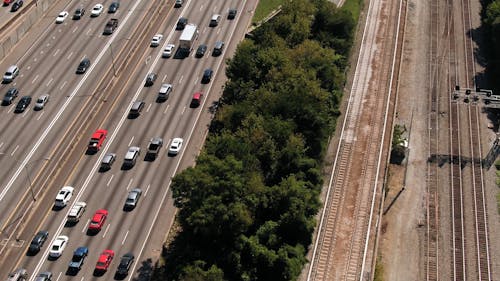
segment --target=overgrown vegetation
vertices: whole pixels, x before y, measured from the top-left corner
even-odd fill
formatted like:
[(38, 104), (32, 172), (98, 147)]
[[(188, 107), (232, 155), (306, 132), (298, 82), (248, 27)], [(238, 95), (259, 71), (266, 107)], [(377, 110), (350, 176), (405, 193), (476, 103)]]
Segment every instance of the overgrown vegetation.
[(396, 124), (393, 131), (393, 136), (392, 140), (391, 153), (390, 162), (394, 164), (401, 164), (405, 157), (406, 153), (406, 148), (405, 144), (407, 140), (403, 136), (404, 133), (406, 133), (406, 128), (407, 127)]
[(380, 259), (382, 258), (380, 256), (377, 260), (375, 268), (375, 272), (373, 281), (383, 281), (384, 279), (384, 268), (382, 263)]
[(355, 23), (350, 12), (338, 9), (326, 0), (294, 0), (284, 3), (280, 15), (255, 30), (253, 39), (241, 42), (234, 57), (228, 63), (226, 73), (229, 79), (225, 87), (220, 107), (211, 125), (209, 135), (195, 167), (188, 168), (173, 179), (172, 188), (175, 205), (179, 208), (178, 221), (182, 230), (170, 245), (165, 256), (165, 266), (158, 269), (153, 280), (274, 280), (295, 280), (306, 262), (305, 254), (311, 242), (315, 223), (315, 216), (320, 206), (319, 195), (322, 183), (321, 165), (328, 138), (333, 133), (345, 77), (344, 72), (352, 40)]
[(283, 4), (286, 0), (267, 0), (263, 1), (259, 1), (259, 3), (255, 11), (253, 18), (253, 22), (256, 23), (262, 20), (266, 17), (273, 11)]

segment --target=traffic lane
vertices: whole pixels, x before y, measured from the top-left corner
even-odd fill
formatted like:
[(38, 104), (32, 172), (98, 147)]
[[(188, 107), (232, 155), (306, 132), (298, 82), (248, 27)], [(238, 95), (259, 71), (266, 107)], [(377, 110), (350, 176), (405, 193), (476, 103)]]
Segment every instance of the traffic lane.
[(54, 104), (54, 102), (50, 103), (53, 104)]

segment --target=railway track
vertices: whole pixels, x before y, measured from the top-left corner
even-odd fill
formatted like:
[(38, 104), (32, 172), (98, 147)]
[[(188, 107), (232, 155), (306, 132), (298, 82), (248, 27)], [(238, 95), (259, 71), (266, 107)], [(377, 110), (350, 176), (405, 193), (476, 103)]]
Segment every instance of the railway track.
[[(373, 273), (374, 257), (372, 253), (373, 240), (370, 236), (375, 227), (374, 218), (376, 211), (375, 202), (379, 200), (382, 187), (383, 169), (388, 141), (386, 130), (392, 126), (390, 101), (394, 98), (391, 92), (393, 85), (392, 75), (398, 72), (396, 59), (401, 52), (396, 53), (395, 48), (401, 47), (402, 41), (397, 31), (404, 28), (405, 13), (398, 12), (397, 8), (406, 11), (406, 3), (395, 5), (390, 1), (371, 0), (367, 19), (379, 19), (365, 25), (362, 42), (348, 104), (345, 115), (329, 185), (313, 251), (313, 256), (306, 280), (369, 280)], [(396, 18), (386, 16), (394, 12), (400, 15)], [(390, 40), (380, 40), (380, 38), (390, 38)], [(392, 60), (393, 64), (383, 63)], [(402, 25), (399, 19), (403, 19)]]
[[(474, 101), (467, 99), (462, 101), (452, 98), (451, 93), (461, 87), (474, 90), (476, 86), (474, 82), (475, 75), (473, 42), (470, 33), (472, 29), (470, 0), (447, 0), (445, 10), (440, 13), (439, 1), (431, 0), (431, 6), (430, 89), (429, 108), (430, 112), (429, 125), (429, 155), (436, 155), (440, 153), (440, 137), (448, 137), (449, 166), (441, 170), (436, 161), (428, 161), (428, 186), (426, 252), (426, 279), (431, 281), (449, 277), (453, 280), (492, 280), (488, 241), (487, 217), (485, 201), (482, 161), (479, 105)], [(439, 241), (441, 228), (440, 220), (447, 220), (439, 214), (439, 203), (448, 200), (439, 198), (449, 198), (450, 218), (450, 251), (446, 250), (446, 243)], [(447, 104), (448, 134), (440, 135), (439, 114), (440, 98), (445, 96)], [(445, 65), (449, 75), (443, 78), (446, 82), (445, 91), (439, 90), (439, 79), (440, 65), (431, 63), (440, 61), (440, 49), (447, 51)], [(439, 271), (439, 262), (446, 258), (449, 252), (450, 272)], [(448, 178), (449, 189), (439, 189), (441, 183), (439, 178)], [(446, 46), (440, 46), (439, 38), (445, 38)], [(443, 34), (440, 34), (440, 25), (442, 25)], [(458, 10), (460, 15), (456, 16)]]

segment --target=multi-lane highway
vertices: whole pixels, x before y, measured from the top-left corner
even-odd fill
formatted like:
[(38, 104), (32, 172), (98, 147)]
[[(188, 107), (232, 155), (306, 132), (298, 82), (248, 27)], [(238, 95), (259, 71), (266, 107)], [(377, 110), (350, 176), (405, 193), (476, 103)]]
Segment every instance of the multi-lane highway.
[[(90, 18), (90, 11), (97, 2), (87, 1), (71, 1), (55, 5), (39, 23), (47, 28), (32, 29), (40, 33), (19, 42), (19, 51), (15, 51), (0, 63), (2, 70), (13, 64), (19, 65), (20, 74), (12, 83), (0, 85), (1, 94), (14, 86), (21, 92), (11, 105), (0, 107), (0, 213), (1, 241), (0, 248), (0, 272), (6, 273), (20, 267), (27, 268), (31, 281), (41, 271), (52, 271), (55, 280), (113, 278), (121, 255), (131, 251), (136, 257), (130, 278), (147, 266), (146, 261), (153, 255), (151, 249), (161, 248), (161, 241), (172, 222), (175, 211), (170, 201), (169, 188), (171, 178), (180, 168), (189, 165), (197, 154), (209, 121), (207, 109), (212, 101), (217, 99), (222, 85), (224, 61), (242, 38), (256, 3), (252, 1), (187, 1), (179, 8), (173, 8), (173, 1), (121, 1), (117, 14), (107, 14), (107, 8), (112, 1), (103, 1), (104, 11), (99, 17)], [(194, 58), (194, 49), (187, 58), (162, 58), (161, 53), (167, 43), (178, 45), (181, 32), (174, 29), (179, 17), (185, 17), (199, 26), (199, 35), (194, 44), (195, 49), (200, 44), (208, 45), (208, 52), (201, 58)], [(73, 251), (80, 246), (89, 247), (89, 257), (76, 277), (65, 274)], [(108, 129), (108, 136), (100, 151), (93, 155), (86, 154), (86, 146), (93, 131), (99, 128)], [(94, 268), (99, 255), (105, 249), (115, 250), (115, 258), (105, 276), (93, 276)], [(109, 210), (109, 215), (100, 232), (90, 236), (86, 230), (94, 212), (101, 208)], [(75, 190), (69, 205), (61, 210), (51, 208), (58, 190), (65, 185), (73, 186)], [(47, 230), (50, 236), (38, 254), (29, 256), (26, 249), (37, 230)], [(69, 242), (61, 257), (50, 261), (47, 256), (51, 244), (57, 235), (69, 236)], [(66, 215), (75, 201), (86, 201), (87, 210), (79, 222), (71, 226), (66, 224)], [(145, 161), (146, 147), (152, 137), (163, 137), (164, 145), (158, 157), (153, 161)], [(135, 166), (130, 169), (122, 169), (123, 158), (129, 146), (141, 147), (141, 154)], [(133, 188), (142, 188), (142, 196), (135, 210), (125, 211), (123, 207), (127, 193)], [(110, 170), (103, 172), (98, 169), (105, 152), (114, 152), (118, 157)], [(158, 103), (155, 98), (162, 83), (173, 84), (173, 91), (165, 102)], [(16, 104), (22, 95), (31, 95), (34, 100), (27, 110), (21, 113), (13, 113)], [(166, 152), (174, 137), (184, 138), (184, 144), (178, 156), (168, 156)], [(128, 113), (134, 100), (145, 101), (144, 111), (136, 118), (129, 118)], [(50, 100), (42, 111), (33, 111), (33, 103), (41, 94), (50, 94)], [(104, 26), (110, 18), (118, 18), (119, 26), (112, 35), (102, 35)], [(85, 74), (75, 74), (76, 69), (82, 58), (89, 58), (92, 64)], [(201, 84), (201, 76), (205, 68), (212, 68), (216, 74), (210, 83)], [(204, 94), (201, 105), (195, 109), (189, 106), (193, 93), (199, 91)], [(218, 39), (227, 43), (221, 56), (212, 56), (213, 45)], [(146, 74), (155, 72), (159, 76), (152, 87), (144, 87)], [(71, 20), (74, 9), (84, 6), (87, 13), (79, 20)], [(62, 9), (71, 13), (62, 24), (55, 24), (55, 18)], [(163, 39), (157, 48), (150, 47), (151, 37), (157, 33), (163, 34)], [(222, 21), (215, 27), (208, 27), (212, 14), (222, 14)], [(238, 8), (236, 19), (227, 20), (228, 8)]]

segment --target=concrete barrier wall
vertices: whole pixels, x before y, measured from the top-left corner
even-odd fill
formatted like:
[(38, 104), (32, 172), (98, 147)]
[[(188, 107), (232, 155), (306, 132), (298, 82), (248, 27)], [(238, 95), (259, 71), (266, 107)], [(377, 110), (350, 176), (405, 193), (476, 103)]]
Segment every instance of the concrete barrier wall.
[(23, 14), (17, 15), (19, 17), (6, 22), (6, 28), (3, 33), (0, 39), (0, 61), (4, 58), (10, 53), (17, 42), (22, 39), (32, 26), (37, 23), (44, 14), (54, 2), (50, 0), (34, 0), (26, 4), (23, 10), (18, 11)]

